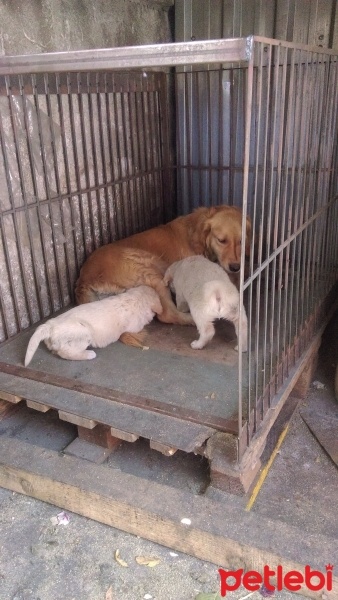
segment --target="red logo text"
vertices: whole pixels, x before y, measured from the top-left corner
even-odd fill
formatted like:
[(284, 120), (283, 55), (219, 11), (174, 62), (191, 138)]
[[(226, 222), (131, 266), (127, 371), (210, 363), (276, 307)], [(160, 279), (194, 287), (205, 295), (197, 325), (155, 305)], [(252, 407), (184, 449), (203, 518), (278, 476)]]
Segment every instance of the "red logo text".
[[(311, 569), (310, 565), (306, 565), (304, 573), (296, 570), (284, 572), (283, 567), (280, 565), (274, 570), (265, 564), (262, 574), (254, 570), (245, 572), (242, 568), (235, 571), (227, 571), (223, 569), (219, 569), (219, 573), (221, 581), (221, 596), (225, 597), (228, 591), (235, 591), (242, 585), (249, 591), (257, 591), (263, 586), (269, 591), (280, 591), (284, 589), (291, 591), (299, 591), (304, 586), (313, 591), (318, 591), (324, 589), (328, 591), (332, 591), (332, 579), (333, 565), (329, 564), (326, 567), (326, 575), (320, 571)], [(273, 580), (274, 584), (270, 581)]]

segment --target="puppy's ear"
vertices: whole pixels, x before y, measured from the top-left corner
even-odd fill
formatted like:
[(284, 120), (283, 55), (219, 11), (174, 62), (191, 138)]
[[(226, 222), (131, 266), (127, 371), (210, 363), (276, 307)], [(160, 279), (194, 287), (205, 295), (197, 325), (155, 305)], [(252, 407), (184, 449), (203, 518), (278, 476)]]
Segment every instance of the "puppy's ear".
[(163, 282), (165, 286), (168, 286), (171, 281), (173, 280), (173, 276), (171, 272), (168, 270), (165, 275), (163, 279)]

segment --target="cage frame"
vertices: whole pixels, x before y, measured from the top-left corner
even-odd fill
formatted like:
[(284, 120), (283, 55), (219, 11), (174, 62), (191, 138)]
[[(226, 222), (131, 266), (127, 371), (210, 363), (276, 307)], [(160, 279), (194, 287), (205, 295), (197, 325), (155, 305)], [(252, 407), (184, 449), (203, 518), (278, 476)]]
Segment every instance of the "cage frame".
[[(249, 36), (244, 38), (163, 44), (94, 50), (87, 50), (18, 56), (6, 56), (0, 58), (0, 74), (5, 76), (30, 74), (102, 71), (119, 71), (127, 69), (136, 69), (176, 67), (200, 65), (214, 65), (231, 62), (245, 64), (247, 69), (247, 87), (245, 99), (245, 139), (243, 173), (243, 198), (242, 207), (243, 215), (242, 238), (245, 239), (245, 220), (248, 213), (248, 183), (250, 164), (250, 147), (251, 135), (250, 126), (252, 113), (253, 79), (255, 60), (254, 48), (256, 42), (276, 49), (281, 48), (303, 51), (325, 57), (337, 57), (337, 52), (325, 48), (309, 46), (276, 40), (259, 36)], [(238, 363), (239, 379), (237, 446), (237, 460), (241, 461), (261, 423), (256, 424), (250, 429), (249, 421), (245, 422), (242, 412), (242, 382), (243, 360), (240, 343)], [(244, 292), (251, 283), (244, 280), (244, 269), (241, 269), (240, 282), (240, 299), (242, 304)], [(277, 400), (262, 406), (262, 423), (269, 409), (276, 405)], [(309, 340), (314, 331), (310, 324), (305, 338)], [(245, 259), (243, 245), (241, 259), (243, 266)], [(302, 358), (301, 351), (297, 357), (298, 363)], [(264, 270), (262, 264), (259, 269)]]

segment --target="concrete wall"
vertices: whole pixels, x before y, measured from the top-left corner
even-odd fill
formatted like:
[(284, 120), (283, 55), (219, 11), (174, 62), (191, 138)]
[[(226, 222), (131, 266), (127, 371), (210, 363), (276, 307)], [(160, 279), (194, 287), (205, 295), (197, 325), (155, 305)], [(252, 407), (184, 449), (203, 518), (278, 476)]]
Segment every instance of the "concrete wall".
[(97, 48), (167, 42), (173, 41), (169, 20), (169, 10), (175, 0), (23, 0), (0, 0), (0, 55), (9, 55)]

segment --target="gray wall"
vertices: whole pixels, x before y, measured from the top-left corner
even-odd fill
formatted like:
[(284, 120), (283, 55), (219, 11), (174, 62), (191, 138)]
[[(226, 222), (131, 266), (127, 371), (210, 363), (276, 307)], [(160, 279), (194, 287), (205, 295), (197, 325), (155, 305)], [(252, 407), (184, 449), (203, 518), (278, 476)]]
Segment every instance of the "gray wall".
[(172, 41), (168, 15), (169, 8), (174, 4), (174, 0), (0, 0), (0, 55), (25, 54), (45, 52), (97, 48), (167, 42)]
[(338, 5), (337, 0), (175, 0), (175, 31), (176, 41), (182, 41), (238, 37), (254, 34), (299, 43), (338, 49)]

